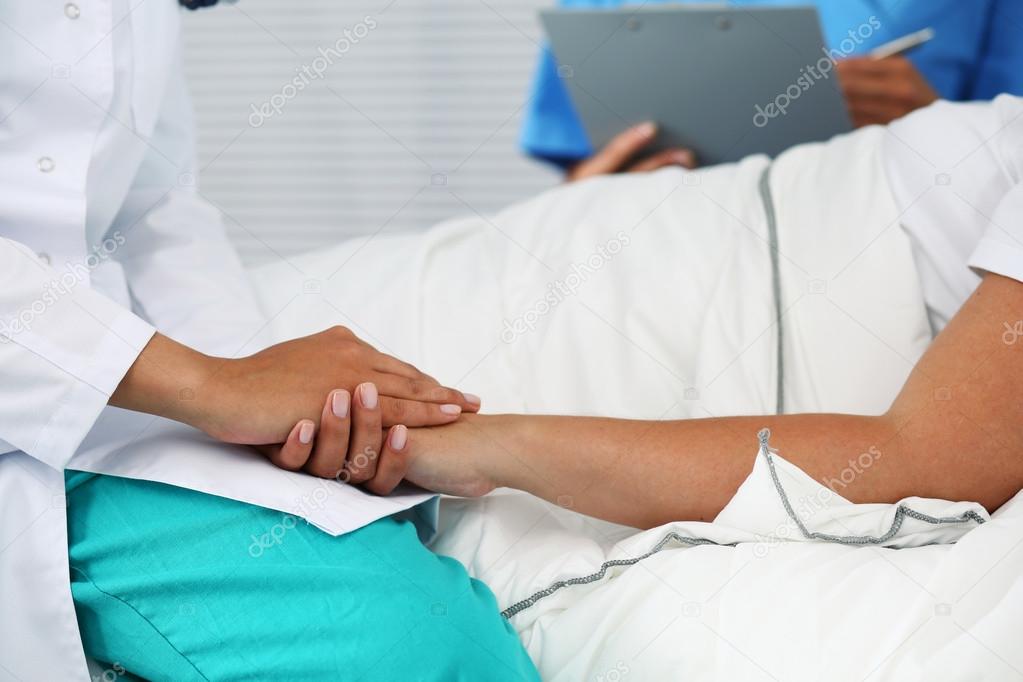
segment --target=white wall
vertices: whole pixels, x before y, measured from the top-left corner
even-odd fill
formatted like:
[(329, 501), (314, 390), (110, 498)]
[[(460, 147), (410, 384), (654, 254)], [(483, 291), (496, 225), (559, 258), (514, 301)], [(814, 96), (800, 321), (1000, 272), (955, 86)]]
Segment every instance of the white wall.
[[(536, 0), (242, 0), (185, 16), (186, 65), (198, 116), (202, 189), (226, 213), (230, 232), (247, 263), (256, 263), (330, 244), (348, 236), (385, 231), (420, 229), (445, 218), (474, 210), (485, 213), (532, 194), (558, 180), (552, 171), (522, 157), (516, 142), (541, 34), (535, 9), (550, 2)], [(286, 86), (304, 67), (325, 69), (323, 79), (304, 77), (311, 85), (297, 92)], [(251, 111), (275, 96), (281, 112), (264, 119)], [(316, 62), (320, 49), (336, 48), (340, 38), (342, 56)]]

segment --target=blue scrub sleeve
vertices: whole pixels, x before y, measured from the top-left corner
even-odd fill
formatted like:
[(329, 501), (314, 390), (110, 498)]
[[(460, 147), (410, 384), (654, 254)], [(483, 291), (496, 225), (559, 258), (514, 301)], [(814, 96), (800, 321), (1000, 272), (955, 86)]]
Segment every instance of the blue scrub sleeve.
[(572, 103), (567, 89), (558, 74), (556, 59), (550, 49), (545, 47), (541, 53), (520, 138), (520, 145), (527, 154), (553, 163), (563, 167), (591, 155), (592, 150), (582, 125)]
[(994, 0), (990, 6), (986, 39), (986, 48), (980, 62), (977, 66), (973, 86), (968, 94), (968, 99), (992, 99), (999, 94), (1023, 95), (1023, 0)]

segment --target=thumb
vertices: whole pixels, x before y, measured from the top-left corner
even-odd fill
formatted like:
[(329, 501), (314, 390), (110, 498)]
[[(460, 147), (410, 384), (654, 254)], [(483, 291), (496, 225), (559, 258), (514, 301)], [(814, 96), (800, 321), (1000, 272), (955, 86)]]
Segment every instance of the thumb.
[(652, 122), (645, 122), (627, 129), (613, 138), (598, 152), (590, 158), (583, 161), (573, 168), (568, 177), (569, 181), (573, 181), (603, 174), (613, 173), (623, 169), (626, 163), (640, 150), (648, 145), (655, 137), (657, 130), (656, 124)]

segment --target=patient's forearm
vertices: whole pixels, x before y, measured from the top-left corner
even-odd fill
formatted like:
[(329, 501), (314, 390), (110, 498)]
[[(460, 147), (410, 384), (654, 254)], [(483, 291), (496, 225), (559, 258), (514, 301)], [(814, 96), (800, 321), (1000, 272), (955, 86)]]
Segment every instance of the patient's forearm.
[(720, 418), (660, 422), (564, 417), (479, 416), (465, 424), (478, 430), (488, 450), (495, 484), (521, 489), (586, 514), (634, 526), (649, 527), (675, 520), (711, 520), (718, 514), (750, 472), (758, 450), (757, 431), (765, 426), (773, 430), (770, 445), (816, 480), (853, 502), (893, 502), (908, 496), (972, 500), (994, 510), (1019, 489), (1019, 473), (998, 460), (983, 462), (981, 453), (969, 449), (969, 434), (959, 429), (961, 436), (922, 431), (912, 419), (831, 414), (805, 414), (780, 416)]
[(912, 481), (926, 479), (910, 471), (893, 423), (889, 418), (840, 415), (797, 415), (777, 417), (745, 417), (659, 422), (563, 417), (524, 417), (505, 415), (474, 417), (464, 427), (478, 429), (478, 443), (486, 446), (495, 484), (522, 489), (585, 514), (640, 527), (648, 527), (674, 520), (710, 520), (722, 509), (751, 470), (758, 448), (757, 431), (765, 425), (773, 430), (771, 445), (816, 479), (854, 501), (892, 501), (908, 495), (935, 493), (932, 482), (915, 488)]

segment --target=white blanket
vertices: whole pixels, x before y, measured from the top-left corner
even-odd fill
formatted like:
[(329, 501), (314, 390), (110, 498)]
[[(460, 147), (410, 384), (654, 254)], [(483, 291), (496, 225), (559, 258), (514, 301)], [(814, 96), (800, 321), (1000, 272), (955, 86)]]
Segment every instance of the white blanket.
[[(670, 531), (687, 538), (707, 538), (736, 547), (670, 543), (668, 548), (629, 568), (613, 569), (598, 582), (566, 587), (511, 619), (546, 680), (1016, 680), (1023, 665), (1017, 643), (1023, 616), (1023, 498), (1017, 497), (986, 523), (947, 527), (940, 542), (960, 538), (958, 543), (899, 549), (803, 541), (771, 496), (745, 489), (714, 524), (680, 523), (642, 533), (596, 521), (512, 491), (502, 491), (481, 501), (446, 501), (442, 522), (448, 527), (434, 549), (467, 561), (471, 572), (491, 585), (504, 608), (561, 579), (589, 575), (606, 561), (643, 555)], [(860, 530), (879, 533), (888, 530), (894, 508), (865, 510), (835, 497), (807, 517), (812, 529), (833, 528), (843, 534)], [(907, 500), (907, 504), (957, 516), (975, 505)], [(767, 533), (750, 532), (748, 525), (775, 524)]]
[[(409, 360), (448, 383), (482, 394), (488, 411), (554, 412), (654, 419), (771, 413), (775, 406), (777, 337), (765, 214), (756, 188), (767, 159), (690, 173), (670, 169), (645, 177), (604, 178), (558, 189), (489, 218), (477, 216), (440, 225), (421, 236), (385, 234), (261, 269), (254, 278), (280, 338), (344, 323), (378, 347)], [(903, 679), (946, 678), (1005, 679), (1023, 669), (1023, 653), (1010, 644), (1023, 621), (1019, 575), (1023, 524), (1011, 506), (994, 522), (976, 504), (910, 499), (901, 506), (930, 517), (962, 520), (940, 525), (909, 516), (881, 546), (855, 547), (806, 539), (784, 507), (750, 433), (750, 478), (714, 524), (675, 524), (643, 533), (590, 519), (508, 490), (477, 501), (445, 501), (445, 524), (435, 548), (458, 558), (493, 588), (504, 609), (559, 581), (597, 574), (606, 560), (644, 555), (672, 531), (680, 538), (702, 538), (733, 546), (672, 544), (634, 566), (609, 569), (592, 582), (565, 587), (531, 604), (511, 618), (545, 678), (569, 680), (766, 679)], [(777, 211), (784, 336), (784, 382), (788, 411), (882, 412), (930, 340), (911, 253), (877, 157), (882, 130), (869, 129), (820, 145), (803, 146), (779, 158), (770, 174)], [(900, 514), (898, 505), (851, 505), (778, 457), (774, 460), (794, 511), (808, 531), (847, 536), (884, 536)], [(850, 476), (870, 476), (870, 463), (883, 451), (850, 463)], [(835, 471), (833, 486), (841, 489), (848, 472)]]

